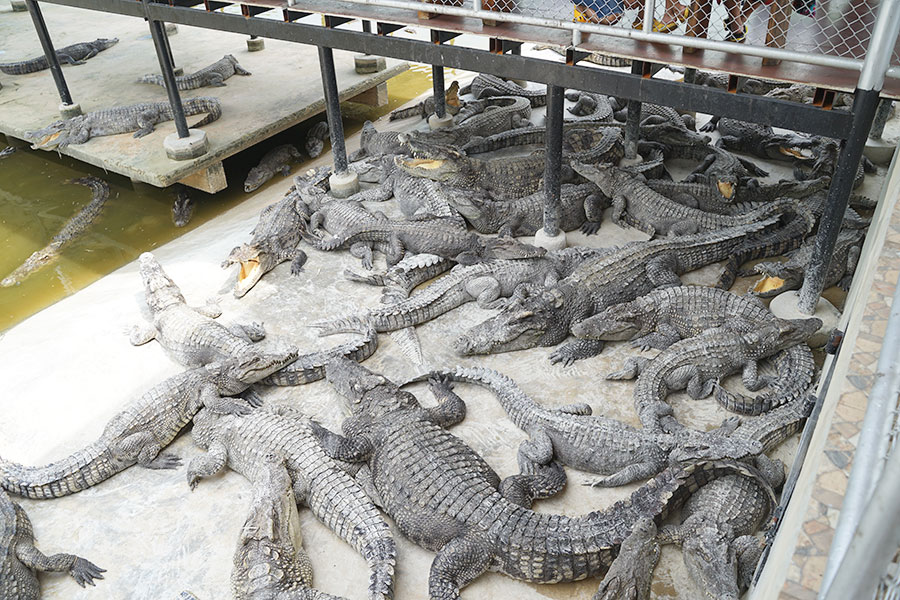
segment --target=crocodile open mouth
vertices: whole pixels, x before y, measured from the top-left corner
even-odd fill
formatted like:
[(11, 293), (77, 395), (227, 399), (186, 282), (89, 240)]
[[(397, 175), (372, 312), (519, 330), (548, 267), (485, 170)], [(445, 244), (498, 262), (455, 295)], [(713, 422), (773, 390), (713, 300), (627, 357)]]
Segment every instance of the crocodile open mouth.
[(785, 280), (779, 277), (767, 276), (758, 281), (754, 286), (753, 290), (758, 293), (765, 293), (780, 289), (785, 285)]
[(729, 199), (733, 197), (734, 191), (734, 185), (728, 182), (718, 181), (717, 183), (717, 187), (719, 191), (722, 196)]
[(41, 147), (46, 146), (51, 143), (57, 140), (57, 139), (61, 134), (61, 132), (56, 132), (43, 138), (40, 142), (35, 145)]
[(256, 259), (248, 259), (240, 262), (240, 269), (238, 277), (238, 281), (241, 282), (256, 275), (256, 273), (260, 267), (259, 261)]
[(798, 149), (784, 146), (780, 146), (779, 149), (780, 153), (786, 156), (791, 156), (796, 158), (808, 160), (812, 158), (812, 154), (810, 150), (806, 149)]
[(434, 170), (440, 168), (444, 164), (445, 160), (427, 159), (414, 158), (404, 161), (406, 166), (420, 168), (430, 170)]

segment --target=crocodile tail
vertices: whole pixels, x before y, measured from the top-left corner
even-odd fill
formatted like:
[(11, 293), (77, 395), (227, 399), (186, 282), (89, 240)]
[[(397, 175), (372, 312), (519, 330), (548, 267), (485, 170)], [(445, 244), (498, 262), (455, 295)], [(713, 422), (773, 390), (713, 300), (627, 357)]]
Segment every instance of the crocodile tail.
[(343, 272), (345, 279), (356, 282), (362, 283), (373, 286), (384, 287), (391, 285), (394, 283), (387, 273), (377, 273), (365, 275), (359, 274), (347, 269)]
[(262, 380), (263, 384), (281, 386), (294, 386), (306, 384), (323, 379), (325, 375), (325, 365), (331, 360), (339, 357), (361, 362), (371, 356), (377, 348), (378, 340), (377, 331), (368, 323), (360, 321), (360, 328), (361, 339), (338, 345), (328, 350), (302, 355), (294, 362)]
[(148, 74), (143, 76), (136, 80), (137, 83), (142, 83), (158, 85), (164, 87), (165, 83), (162, 75), (156, 74)]
[(49, 64), (45, 57), (39, 57), (34, 59), (10, 63), (6, 63), (0, 64), (0, 72), (13, 75), (34, 73), (49, 68)]
[(372, 600), (391, 600), (394, 595), (394, 574), (396, 558), (396, 545), (389, 528), (384, 530), (379, 530), (375, 536), (369, 536), (362, 545), (360, 551), (371, 571), (368, 598)]
[(0, 487), (13, 494), (33, 499), (57, 498), (79, 492), (99, 483), (119, 472), (128, 465), (115, 458), (105, 443), (98, 441), (64, 459), (41, 467), (26, 466), (0, 458)]
[(318, 329), (318, 335), (321, 337), (340, 333), (359, 332), (365, 327), (364, 322), (367, 317), (354, 315), (347, 317), (313, 322), (310, 326)]
[(424, 112), (424, 102), (421, 102), (413, 106), (403, 109), (399, 109), (391, 112), (389, 116), (389, 121), (401, 120), (418, 116), (423, 116)]
[(199, 97), (188, 100), (185, 104), (186, 113), (194, 114), (198, 114), (205, 111), (208, 115), (191, 127), (195, 128), (214, 122), (221, 117), (221, 105), (218, 99), (213, 97)]

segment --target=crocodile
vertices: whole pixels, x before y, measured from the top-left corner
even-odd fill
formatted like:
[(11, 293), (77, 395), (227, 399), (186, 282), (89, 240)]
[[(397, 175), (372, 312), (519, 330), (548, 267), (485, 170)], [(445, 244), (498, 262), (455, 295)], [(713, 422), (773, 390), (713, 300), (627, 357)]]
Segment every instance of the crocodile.
[[(470, 329), (454, 343), (457, 351), (465, 355), (512, 351), (539, 346), (554, 346), (565, 340), (571, 326), (613, 305), (632, 300), (662, 286), (680, 285), (679, 275), (725, 258), (737, 247), (748, 234), (762, 230), (774, 224), (774, 219), (690, 236), (642, 242), (633, 242), (614, 249), (607, 254), (585, 260), (555, 286), (510, 305), (499, 314)], [(598, 354), (603, 348), (603, 341), (580, 340), (572, 345), (563, 346), (551, 355), (551, 361), (569, 363)]]
[(244, 392), (253, 383), (289, 364), (297, 358), (297, 349), (290, 349), (279, 354), (253, 355), (242, 359), (214, 363), (177, 374), (150, 389), (112, 418), (96, 441), (66, 458), (42, 467), (25, 466), (0, 458), (0, 486), (11, 493), (34, 499), (56, 498), (72, 494), (96, 485), (135, 464), (151, 469), (175, 469), (181, 464), (180, 458), (163, 450), (205, 405), (215, 412), (245, 414), (251, 409), (248, 402), (234, 396)]
[(387, 155), (398, 154), (403, 153), (403, 134), (396, 131), (388, 131), (378, 132), (370, 121), (366, 121), (364, 124), (360, 133), (360, 148), (349, 155), (349, 161), (358, 161), (366, 157), (379, 157)]
[[(224, 81), (234, 75), (247, 76), (252, 74), (240, 66), (233, 55), (227, 54), (217, 61), (193, 73), (175, 78), (177, 89), (182, 91), (197, 89), (204, 87), (221, 87), (226, 85)], [(165, 87), (165, 81), (162, 75), (156, 74), (148, 74), (139, 78), (137, 82), (157, 85)]]
[(527, 98), (511, 96), (496, 96), (468, 102), (455, 119), (457, 123), (450, 128), (424, 132), (416, 131), (409, 134), (409, 138), (420, 139), (433, 143), (463, 146), (474, 139), (499, 133), (512, 129), (530, 126), (531, 104)]
[(308, 130), (304, 146), (307, 153), (311, 158), (317, 158), (324, 151), (325, 140), (329, 135), (330, 130), (327, 121), (320, 121), (315, 124)]
[(26, 261), (7, 276), (0, 281), (0, 287), (9, 287), (20, 283), (31, 274), (58, 258), (63, 247), (79, 237), (94, 221), (103, 209), (109, 196), (109, 186), (104, 180), (91, 176), (68, 181), (67, 183), (82, 185), (89, 187), (92, 191), (92, 200), (74, 216), (66, 222), (62, 228), (52, 239), (48, 245), (32, 253)]
[(177, 227), (185, 227), (189, 222), (193, 214), (194, 206), (194, 202), (192, 197), (185, 186), (181, 184), (176, 184), (176, 196), (172, 206), (172, 214), (173, 224)]
[[(802, 206), (807, 209), (812, 213), (814, 221), (817, 225), (826, 210), (827, 204), (827, 191), (823, 190), (814, 193), (803, 199)], [(855, 210), (849, 206), (845, 209), (841, 227), (845, 229), (865, 229), (871, 224), (871, 220), (863, 217)], [(817, 179), (803, 181), (798, 183), (810, 183), (823, 180), (830, 180), (824, 176)]]
[(529, 435), (529, 439), (519, 446), (518, 459), (519, 465), (546, 465), (553, 459), (578, 470), (607, 476), (590, 484), (605, 487), (620, 486), (655, 476), (671, 464), (702, 459), (741, 459), (759, 454), (763, 444), (753, 440), (733, 439), (725, 433), (737, 424), (731, 421), (725, 429), (702, 432), (685, 428), (673, 433), (637, 429), (617, 420), (592, 415), (590, 406), (584, 403), (576, 403), (554, 408), (544, 407), (525, 394), (514, 381), (499, 372), (487, 368), (458, 366), (454, 369), (443, 369), (410, 379), (409, 383), (433, 377), (471, 383), (488, 388), (494, 393), (512, 421)]
[[(504, 201), (497, 201), (472, 195), (450, 195), (450, 205), (456, 210), (480, 233), (498, 233), (513, 236), (523, 235), (530, 236), (543, 226), (544, 210), (546, 197), (543, 191), (539, 191), (522, 198)], [(560, 191), (559, 207), (560, 205), (559, 226), (564, 231), (579, 229), (589, 235), (599, 231), (604, 209), (609, 207), (610, 203), (597, 189), (594, 184), (562, 184)]]
[[(639, 121), (643, 124), (669, 123), (684, 131), (696, 132), (696, 124), (692, 116), (680, 113), (675, 109), (669, 106), (644, 102), (640, 104), (641, 112)], [(615, 112), (613, 114), (616, 120), (624, 123), (627, 119), (627, 113), (628, 101), (622, 98), (610, 97), (611, 106)]]
[(344, 276), (348, 280), (386, 288), (381, 292), (385, 295), (398, 295), (405, 298), (411, 294), (414, 288), (450, 270), (456, 264), (452, 261), (435, 255), (424, 253), (407, 256), (384, 272), (361, 275), (349, 270), (344, 270)]
[(649, 600), (653, 569), (658, 562), (661, 551), (660, 545), (657, 540), (658, 528), (653, 519), (643, 518), (636, 521), (631, 532), (621, 544), (618, 554), (611, 564), (609, 569), (592, 600)]
[(290, 164), (295, 161), (301, 161), (302, 153), (294, 146), (290, 144), (285, 144), (273, 148), (264, 155), (257, 166), (250, 170), (244, 182), (244, 191), (248, 193), (257, 189), (279, 172), (286, 177), (290, 175)]
[(350, 448), (335, 443), (337, 436), (299, 412), (285, 407), (273, 409), (261, 409), (241, 417), (217, 414), (203, 409), (195, 418), (192, 437), (207, 453), (191, 460), (187, 476), (189, 485), (194, 488), (200, 480), (220, 472), (226, 465), (253, 482), (259, 479), (269, 463), (266, 455), (273, 455), (283, 461), (282, 465), (290, 474), (296, 499), (309, 507), (315, 516), (337, 535), (357, 550), (365, 559), (371, 572), (368, 597), (372, 600), (387, 600), (393, 597), (393, 580), (396, 549), (390, 528), (364, 491), (339, 461), (364, 459), (369, 450), (362, 444)]
[(540, 475), (518, 475), (512, 486), (503, 486), (497, 474), (468, 445), (445, 429), (463, 419), (466, 407), (454, 394), (434, 408), (423, 408), (412, 394), (399, 389), (395, 383), (352, 362), (334, 361), (327, 366), (327, 379), (349, 403), (352, 416), (343, 422), (344, 446), (370, 445), (371, 453), (357, 475), (369, 493), (411, 541), (438, 554), (431, 565), (428, 594), (432, 600), (454, 600), (460, 597), (460, 589), (489, 569), (532, 583), (556, 583), (602, 576), (638, 518), (660, 519), (679, 506), (687, 495), (705, 483), (723, 475), (745, 472), (743, 464), (726, 461), (694, 463), (686, 467), (670, 468), (631, 494), (629, 498), (606, 509), (577, 517), (536, 513), (510, 499), (500, 491), (539, 483)]
[(602, 164), (588, 165), (573, 160), (572, 166), (575, 171), (597, 185), (602, 192), (612, 198), (612, 221), (621, 226), (632, 226), (652, 236), (659, 234), (687, 234), (749, 224), (783, 212), (794, 204), (789, 200), (782, 200), (769, 203), (749, 212), (733, 215), (722, 215), (691, 208), (674, 201), (650, 188), (639, 175), (618, 167)]
[[(120, 106), (92, 112), (56, 122), (43, 129), (25, 132), (25, 137), (33, 141), (33, 149), (64, 149), (70, 144), (82, 144), (95, 137), (134, 132), (133, 137), (140, 138), (153, 132), (156, 124), (174, 119), (174, 113), (169, 102), (163, 101)], [(191, 127), (195, 128), (216, 121), (221, 115), (221, 107), (218, 99), (211, 97), (197, 97), (183, 100), (182, 104), (185, 116), (207, 113), (206, 117)]]
[(240, 268), (233, 293), (238, 298), (243, 296), (267, 273), (284, 261), (291, 261), (291, 274), (298, 275), (307, 259), (307, 255), (299, 248), (300, 240), (300, 231), (305, 228), (308, 208), (296, 191), (289, 193), (280, 201), (269, 206), (263, 210), (257, 223), (251, 233), (251, 241), (234, 248), (222, 264), (222, 268), (227, 268), (233, 264), (239, 264)]
[[(756, 283), (750, 291), (754, 294), (765, 298), (772, 297), (785, 291), (801, 289), (806, 270), (815, 250), (815, 239), (811, 238), (792, 254), (786, 262), (767, 262), (759, 263), (753, 268), (765, 276)], [(845, 291), (849, 289), (859, 258), (866, 231), (861, 229), (841, 230), (838, 236), (825, 278), (824, 287), (838, 286)]]
[[(118, 42), (117, 38), (106, 39), (99, 38), (91, 42), (78, 43), (64, 47), (55, 51), (60, 63), (76, 65), (80, 65), (100, 52), (111, 47)], [(44, 55), (21, 61), (9, 63), (0, 63), (0, 72), (13, 75), (18, 75), (36, 72), (51, 68), (47, 59)]]
[(445, 186), (426, 178), (413, 176), (402, 169), (394, 169), (380, 185), (359, 192), (348, 198), (347, 201), (364, 202), (382, 202), (392, 197), (396, 199), (401, 212), (408, 217), (412, 217), (421, 211), (424, 216), (437, 217), (461, 229), (465, 229), (467, 223), (453, 207), (456, 197), (463, 198), (472, 194), (468, 191), (458, 190), (450, 186)]
[(11, 155), (17, 151), (17, 148), (13, 146), (8, 146), (0, 150), (0, 159), (5, 158)]
[(580, 119), (585, 119), (593, 121), (611, 121), (613, 118), (613, 111), (608, 96), (589, 92), (574, 90), (566, 93), (566, 99), (576, 104), (567, 109), (569, 113)]
[[(787, 87), (791, 84), (771, 80), (751, 78), (739, 78), (742, 80), (739, 86), (742, 92), (757, 95), (762, 95), (774, 89), (783, 87)], [(728, 89), (730, 80), (730, 74), (717, 72), (703, 71), (695, 71), (693, 84), (726, 89)], [(677, 70), (670, 66), (669, 70)], [(683, 72), (682, 70), (676, 72)]]
[[(841, 147), (839, 141), (832, 138), (814, 136), (813, 154), (816, 158), (811, 165), (807, 163), (796, 164), (793, 170), (796, 179), (803, 180), (825, 176), (829, 177), (833, 175), (838, 162)], [(875, 166), (867, 157), (863, 156), (857, 168), (852, 188), (857, 188), (862, 184), (867, 173), (873, 173), (877, 170)], [(809, 172), (803, 167), (810, 166)], [(852, 198), (850, 204), (854, 204)]]
[(198, 367), (214, 362), (261, 353), (260, 349), (252, 344), (266, 336), (262, 325), (257, 323), (243, 324), (237, 323), (228, 328), (214, 320), (222, 311), (215, 303), (196, 308), (189, 307), (179, 288), (164, 271), (152, 253), (146, 252), (139, 256), (139, 270), (152, 320), (150, 324), (136, 325), (131, 329), (130, 342), (134, 345), (143, 345), (155, 339), (176, 362), (187, 367)]
[[(589, 62), (603, 66), (610, 67), (626, 67), (631, 66), (632, 62), (630, 59), (615, 56), (596, 52), (590, 52), (584, 57), (579, 60)], [(567, 48), (563, 46), (548, 44), (535, 44), (533, 48), (535, 51), (546, 50), (550, 50), (562, 56), (566, 56)]]
[(11, 499), (7, 493), (0, 488), (0, 598), (8, 600), (38, 600), (40, 596), (40, 586), (36, 572), (66, 572), (82, 587), (89, 585), (94, 586), (94, 579), (103, 579), (104, 569), (81, 557), (69, 554), (55, 554), (48, 556), (44, 554), (35, 546), (32, 523), (23, 508)]
[[(804, 103), (808, 104), (813, 103), (817, 87), (800, 83), (787, 86), (775, 88), (765, 93), (765, 97)], [(832, 107), (837, 108), (852, 106), (854, 96), (852, 93), (838, 92), (835, 96)]]
[(759, 390), (768, 382), (768, 378), (759, 374), (757, 361), (796, 344), (803, 343), (822, 327), (822, 320), (815, 318), (792, 320), (776, 320), (762, 323), (752, 330), (744, 332), (722, 328), (709, 330), (705, 333), (676, 342), (652, 359), (632, 356), (625, 361), (624, 368), (607, 376), (607, 379), (629, 379), (637, 376), (634, 394), (635, 409), (644, 428), (656, 431), (662, 428), (659, 405), (671, 391), (685, 389), (691, 398), (698, 399), (711, 395), (719, 378), (741, 370), (743, 383), (751, 391)]
[[(764, 323), (778, 321), (778, 318), (753, 297), (741, 296), (719, 289), (702, 286), (676, 286), (655, 290), (630, 302), (610, 307), (572, 327), (572, 333), (581, 339), (616, 340), (631, 340), (632, 346), (645, 350), (652, 348), (664, 350), (680, 340), (700, 334), (711, 329), (725, 328), (739, 332), (751, 332)], [(816, 370), (812, 354), (807, 344), (797, 344), (779, 352), (775, 358), (777, 376), (770, 379), (770, 388), (753, 399), (720, 388), (716, 389), (716, 400), (728, 410), (744, 414), (757, 415), (801, 396), (810, 386)]]
[(748, 160), (741, 158), (722, 148), (716, 146), (686, 145), (668, 147), (665, 158), (677, 158), (700, 161), (699, 166), (683, 180), (689, 182), (697, 181), (711, 183), (725, 199), (733, 199), (741, 187), (755, 185), (759, 182), (754, 178), (768, 176), (768, 172)]
[(727, 150), (750, 154), (763, 159), (787, 161), (807, 161), (812, 160), (812, 148), (815, 143), (813, 138), (788, 132), (776, 134), (771, 126), (743, 121), (737, 119), (723, 118), (717, 120), (715, 118), (701, 128), (702, 131), (711, 131), (717, 128), (722, 137), (716, 144)]
[(313, 575), (310, 558), (303, 547), (296, 498), (291, 480), (282, 458), (271, 453), (253, 460), (251, 472), (245, 474), (254, 486), (249, 515), (242, 526), (234, 558), (231, 578), (233, 597), (237, 600), (251, 600), (262, 597), (274, 598), (283, 595), (310, 600), (345, 600), (311, 588)]
[(517, 96), (527, 98), (532, 107), (547, 106), (547, 91), (543, 91), (524, 88), (515, 83), (490, 74), (482, 73), (476, 76), (469, 85), (464, 88), (460, 93), (465, 93), (469, 92), (477, 99), (496, 96)]
[[(435, 113), (435, 103), (434, 96), (430, 96), (424, 100), (412, 106), (405, 108), (392, 111), (389, 115), (389, 121), (400, 120), (419, 116), (422, 119), (426, 119), (431, 115)], [(445, 109), (447, 114), (452, 115), (456, 115), (465, 103), (459, 98), (460, 93), (460, 89), (458, 81), (453, 81), (450, 86), (445, 89)]]

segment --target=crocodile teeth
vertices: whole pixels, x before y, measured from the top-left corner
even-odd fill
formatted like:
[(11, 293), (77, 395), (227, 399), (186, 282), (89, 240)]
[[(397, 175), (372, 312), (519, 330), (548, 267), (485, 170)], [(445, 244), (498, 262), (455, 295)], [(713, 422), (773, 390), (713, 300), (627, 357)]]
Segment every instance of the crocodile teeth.
[(240, 262), (240, 270), (238, 278), (240, 282), (253, 276), (255, 272), (259, 269), (259, 261), (255, 259), (249, 259)]
[(442, 160), (437, 160), (419, 159), (418, 158), (414, 159), (405, 161), (406, 165), (412, 167), (417, 167), (431, 170), (436, 169), (443, 165), (444, 161)]
[(785, 280), (778, 277), (769, 277), (767, 276), (758, 281), (754, 286), (753, 290), (758, 293), (762, 293), (781, 288), (785, 284)]

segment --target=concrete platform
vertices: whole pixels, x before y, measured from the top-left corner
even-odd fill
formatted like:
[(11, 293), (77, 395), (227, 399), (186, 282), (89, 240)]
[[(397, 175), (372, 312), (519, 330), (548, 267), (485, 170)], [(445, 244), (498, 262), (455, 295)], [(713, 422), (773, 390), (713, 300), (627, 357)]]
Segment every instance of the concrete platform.
[[(231, 53), (253, 76), (229, 78), (224, 87), (184, 91), (181, 97), (214, 96), (221, 100), (223, 115), (218, 121), (204, 127), (210, 143), (209, 152), (193, 160), (175, 161), (167, 158), (162, 140), (176, 129), (172, 120), (158, 125), (153, 133), (138, 140), (127, 134), (95, 138), (85, 144), (69, 146), (62, 154), (161, 188), (179, 182), (211, 193), (225, 188), (225, 180), (221, 172), (221, 160), (325, 110), (316, 47), (268, 39), (265, 51), (248, 53), (246, 36), (183, 26), (170, 40), (176, 64), (189, 74)], [(56, 48), (101, 37), (119, 37), (119, 43), (79, 66), (62, 67), (72, 96), (85, 112), (140, 102), (168, 100), (164, 87), (134, 83), (142, 75), (160, 70), (148, 28), (144, 20), (49, 4), (41, 7)], [(59, 98), (49, 70), (21, 76), (4, 75), (0, 99), (0, 133), (23, 139), (25, 131), (39, 129), (59, 119)], [(347, 100), (383, 83), (408, 68), (405, 62), (388, 59), (386, 70), (364, 75), (355, 73), (353, 52), (334, 51), (340, 99)], [(0, 39), (4, 40), (0, 62), (9, 62), (42, 54), (28, 13), (0, 12)], [(202, 116), (188, 117), (189, 126), (197, 122)]]

